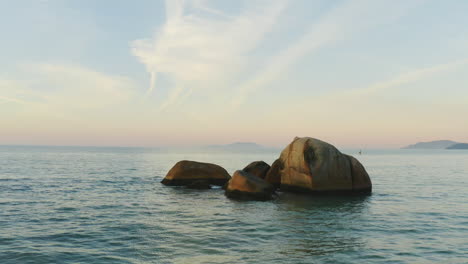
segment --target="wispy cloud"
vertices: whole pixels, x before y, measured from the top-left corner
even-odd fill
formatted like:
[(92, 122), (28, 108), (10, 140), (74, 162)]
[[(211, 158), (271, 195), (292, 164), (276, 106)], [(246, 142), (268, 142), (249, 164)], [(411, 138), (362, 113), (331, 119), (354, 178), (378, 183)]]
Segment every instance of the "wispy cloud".
[(104, 74), (81, 66), (65, 64), (37, 63), (23, 64), (13, 73), (7, 78), (0, 79), (0, 100), (12, 102), (29, 106), (26, 110), (33, 112), (39, 108), (55, 109), (59, 112), (76, 111), (81, 110), (85, 111), (112, 106), (131, 100), (135, 96), (134, 88), (135, 86), (131, 80), (125, 77)]
[(167, 0), (166, 5), (167, 20), (164, 25), (158, 29), (153, 38), (136, 40), (132, 45), (132, 52), (146, 67), (151, 79), (148, 94), (157, 86), (156, 80), (160, 74), (164, 74), (173, 80), (174, 84), (167, 99), (162, 103), (162, 108), (172, 105), (191, 90), (196, 91), (229, 86), (248, 62), (248, 53), (257, 47), (259, 43), (272, 28), (277, 18), (286, 5), (287, 1), (280, 1), (256, 2), (257, 5), (251, 4), (249, 9), (238, 15), (226, 15), (221, 11), (207, 5), (202, 1), (196, 1), (188, 2)]
[(347, 38), (357, 37), (362, 32), (367, 30), (392, 21), (403, 15), (412, 8), (413, 8), (424, 1), (394, 1), (390, 2), (386, 1), (364, 0), (352, 0), (344, 2), (331, 10), (320, 18), (317, 22), (311, 25), (307, 32), (283, 51), (272, 57), (268, 67), (243, 84), (238, 89), (238, 93), (231, 102), (233, 107), (237, 107), (243, 103), (251, 92), (265, 87), (287, 71), (289, 67), (299, 59), (305, 56), (317, 51), (326, 46)]
[(132, 122), (140, 117), (139, 112), (141, 106), (136, 103), (140, 97), (136, 92), (136, 87), (132, 80), (127, 77), (99, 72), (86, 66), (60, 63), (24, 63), (11, 69), (0, 78), (0, 119), (2, 123), (1, 141), (10, 143), (18, 142), (23, 144), (36, 139), (43, 144), (53, 143), (68, 144), (74, 140), (82, 140), (87, 137), (90, 141), (82, 141), (82, 144), (102, 144), (119, 133), (124, 134), (132, 129)]
[(23, 98), (26, 96), (30, 96), (32, 94), (25, 90), (26, 86), (22, 81), (9, 79), (9, 78), (0, 77), (0, 101), (3, 101), (5, 103), (12, 103), (24, 105), (32, 105), (37, 104), (37, 102)]
[(463, 59), (452, 62), (430, 66), (431, 67), (423, 67), (418, 69), (414, 69), (400, 74), (391, 79), (369, 85), (369, 86), (359, 89), (353, 90), (348, 93), (345, 93), (345, 95), (352, 95), (359, 96), (371, 94), (376, 92), (380, 92), (409, 83), (419, 81), (432, 76), (436, 74), (452, 70), (464, 65), (468, 64), (468, 59)]
[[(448, 73), (468, 64), (468, 58), (456, 61), (408, 70), (400, 73), (388, 79), (377, 82), (355, 89), (351, 89), (335, 91), (316, 96), (312, 98), (307, 98), (301, 99), (295, 102), (295, 106), (290, 107), (291, 112), (295, 111), (299, 113), (302, 109), (304, 105), (311, 105), (315, 111), (320, 112), (320, 109), (327, 109), (327, 116), (334, 111), (341, 111), (346, 108), (352, 108), (354, 112), (363, 110), (367, 112), (371, 108), (377, 111), (376, 107), (385, 107), (387, 111), (389, 107), (396, 108), (401, 108), (403, 105), (393, 102), (391, 106), (387, 103), (383, 104), (379, 98), (383, 98), (382, 95), (389, 95), (397, 89), (406, 85), (410, 85), (416, 89), (423, 89), (420, 83), (429, 80), (438, 78), (445, 73)], [(458, 100), (454, 97), (449, 103), (453, 104)], [(338, 107), (329, 108), (332, 105)], [(420, 90), (423, 94), (424, 90)]]
[(132, 53), (145, 65), (150, 77), (150, 85), (147, 91), (148, 96), (157, 85), (158, 76), (167, 75), (174, 83), (167, 96), (160, 106), (162, 110), (175, 104), (183, 98), (187, 98), (192, 90), (195, 93), (212, 89), (224, 90), (233, 93), (231, 104), (234, 109), (241, 105), (252, 92), (267, 87), (286, 72), (296, 61), (329, 45), (348, 38), (358, 37), (360, 33), (397, 19), (424, 1), (392, 1), (354, 0), (346, 1), (334, 7), (312, 23), (300, 38), (288, 44), (284, 50), (270, 56), (269, 60), (262, 63), (266, 67), (245, 73), (246, 65), (253, 62), (248, 60), (248, 54), (257, 48), (267, 33), (275, 30), (275, 23), (287, 5), (287, 1), (257, 2), (239, 15), (228, 15), (208, 5), (203, 1), (173, 1), (167, 0), (166, 5), (167, 18), (164, 25), (158, 29), (152, 38), (136, 40), (132, 44)]
[(15, 98), (8, 97), (4, 96), (0, 96), (0, 100), (2, 100), (8, 102), (18, 103), (23, 104), (28, 104), (28, 102)]
[(111, 75), (95, 71), (82, 66), (63, 64), (28, 64), (30, 70), (34, 69), (37, 74), (32, 77), (41, 82), (48, 87), (48, 91), (46, 98), (55, 105), (60, 105), (85, 109), (96, 108), (100, 108), (125, 102), (134, 97), (134, 83), (128, 78), (123, 76)]

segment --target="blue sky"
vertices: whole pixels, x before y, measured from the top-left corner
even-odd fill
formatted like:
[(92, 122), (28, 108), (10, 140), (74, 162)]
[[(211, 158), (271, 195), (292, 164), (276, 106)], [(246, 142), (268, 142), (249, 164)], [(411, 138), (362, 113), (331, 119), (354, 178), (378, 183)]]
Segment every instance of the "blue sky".
[(0, 144), (82, 145), (154, 146), (219, 144), (241, 141), (254, 141), (265, 145), (280, 146), (287, 144), (294, 136), (310, 136), (322, 139), (343, 147), (397, 147), (418, 141), (445, 139), (468, 141), (468, 37), (468, 2), (427, 0), (391, 1), (366, 0), (348, 1), (269, 0), (249, 1), (206, 0), (190, 1), (67, 1), (63, 0), (11, 1), (0, 1), (0, 30), (2, 37), (0, 44)]

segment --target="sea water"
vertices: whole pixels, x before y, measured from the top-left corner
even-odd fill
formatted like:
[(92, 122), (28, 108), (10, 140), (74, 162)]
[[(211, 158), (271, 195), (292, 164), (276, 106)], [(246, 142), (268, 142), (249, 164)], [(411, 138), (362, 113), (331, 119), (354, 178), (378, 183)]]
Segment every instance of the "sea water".
[(42, 147), (16, 147), (2, 146), (0, 150), (0, 263), (468, 263), (468, 151), (464, 150), (364, 150), (361, 156), (351, 149), (342, 151), (356, 156), (368, 170), (373, 183), (373, 194), (367, 197), (319, 197), (281, 193), (275, 200), (264, 202), (231, 200), (225, 197), (222, 189), (198, 190), (164, 186), (160, 182), (167, 172), (177, 161), (185, 159), (216, 163), (226, 168), (230, 173), (242, 168), (252, 161), (263, 160), (271, 164), (279, 155), (279, 150), (254, 153), (205, 152), (136, 148)]

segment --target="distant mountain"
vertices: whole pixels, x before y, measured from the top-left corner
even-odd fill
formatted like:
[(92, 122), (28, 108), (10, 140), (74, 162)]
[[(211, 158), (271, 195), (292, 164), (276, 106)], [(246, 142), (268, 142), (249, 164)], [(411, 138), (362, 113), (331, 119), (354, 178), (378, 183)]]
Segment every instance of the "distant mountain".
[(237, 143), (233, 143), (225, 145), (211, 145), (206, 147), (207, 149), (212, 150), (228, 151), (235, 152), (253, 152), (268, 151), (273, 149), (274, 148), (269, 148), (255, 143), (249, 142), (235, 142)]
[(446, 149), (456, 144), (460, 144), (457, 142), (456, 142), (448, 140), (437, 140), (439, 141), (424, 142), (420, 142), (413, 145), (410, 145), (403, 148), (405, 149)]
[(452, 145), (446, 148), (449, 149), (468, 149), (468, 143), (458, 143), (453, 145)]

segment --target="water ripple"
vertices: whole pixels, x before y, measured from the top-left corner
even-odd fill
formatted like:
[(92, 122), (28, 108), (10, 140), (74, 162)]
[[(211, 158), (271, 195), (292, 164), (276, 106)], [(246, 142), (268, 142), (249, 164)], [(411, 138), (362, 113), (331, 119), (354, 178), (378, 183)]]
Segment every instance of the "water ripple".
[[(178, 160), (189, 159), (219, 163), (231, 172), (254, 160), (273, 161), (278, 153), (246, 154), (161, 153), (145, 150), (115, 151), (83, 148), (64, 151), (24, 148), (14, 152), (0, 151), (0, 263), (11, 263), (465, 263), (468, 252), (468, 213), (466, 209), (467, 194), (468, 154), (419, 155), (413, 154), (363, 155), (362, 160), (372, 176), (375, 191), (371, 197), (317, 197), (280, 193), (275, 200), (268, 202), (242, 202), (226, 199), (219, 188), (204, 191), (162, 186), (159, 182), (170, 167)], [(451, 168), (440, 164), (450, 164)]]

